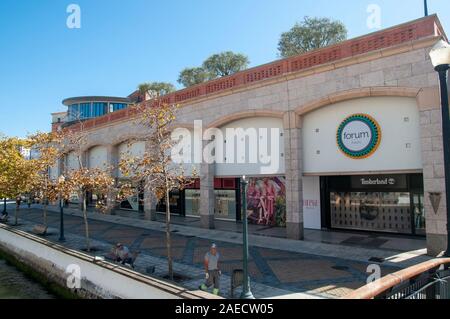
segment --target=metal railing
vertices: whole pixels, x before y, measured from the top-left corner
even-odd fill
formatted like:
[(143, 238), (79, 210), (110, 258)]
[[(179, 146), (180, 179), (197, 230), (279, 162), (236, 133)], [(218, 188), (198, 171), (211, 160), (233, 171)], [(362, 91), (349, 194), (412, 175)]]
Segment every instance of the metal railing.
[(418, 278), (412, 279), (408, 282), (406, 282), (386, 293), (376, 297), (375, 299), (407, 299), (411, 300), (430, 299), (450, 299), (450, 288), (449, 283), (450, 277), (450, 273), (449, 269), (435, 271), (435, 274), (424, 274)]
[(386, 276), (355, 291), (343, 298), (346, 299), (407, 299), (411, 300), (420, 299), (450, 299), (450, 258), (442, 258), (428, 261)]

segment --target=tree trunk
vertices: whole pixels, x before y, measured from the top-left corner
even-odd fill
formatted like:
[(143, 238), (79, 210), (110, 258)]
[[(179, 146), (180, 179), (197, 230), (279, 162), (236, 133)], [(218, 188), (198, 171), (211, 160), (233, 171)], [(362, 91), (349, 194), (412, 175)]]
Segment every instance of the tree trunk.
[(170, 224), (171, 220), (170, 209), (170, 193), (167, 189), (166, 194), (166, 241), (167, 249), (168, 267), (168, 271), (169, 279), (173, 281), (174, 277), (173, 268), (172, 251), (171, 246), (171, 233)]
[(89, 252), (90, 252), (91, 248), (90, 247), (89, 228), (88, 222), (87, 209), (86, 197), (87, 195), (85, 191), (83, 194), (83, 214), (85, 229), (86, 247), (86, 251)]
[(43, 209), (43, 225), (46, 229), (47, 225), (47, 203), (45, 198)]

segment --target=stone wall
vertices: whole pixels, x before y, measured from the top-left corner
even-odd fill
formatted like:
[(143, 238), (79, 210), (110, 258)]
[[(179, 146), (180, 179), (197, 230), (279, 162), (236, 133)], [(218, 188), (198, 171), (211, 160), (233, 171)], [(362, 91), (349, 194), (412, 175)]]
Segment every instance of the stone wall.
[[(400, 96), (417, 97), (422, 119), (423, 158), (425, 183), (425, 193), (444, 191), (441, 120), (439, 110), (438, 79), (432, 66), (428, 53), (439, 37), (430, 37), (380, 50), (370, 52), (283, 76), (266, 80), (244, 87), (226, 91), (213, 95), (195, 99), (182, 106), (178, 116), (179, 126), (192, 127), (195, 120), (202, 120), (204, 128), (220, 123), (225, 126), (227, 120), (261, 116), (284, 118), (285, 132), (287, 183), (287, 233), (290, 238), (303, 239), (302, 170), (301, 129), (302, 115), (320, 107), (326, 107), (334, 102), (373, 96)], [(89, 147), (100, 145), (114, 145), (132, 138), (140, 138), (147, 130), (131, 118), (120, 122), (114, 122), (90, 131)], [(425, 205), (428, 221), (427, 229), (430, 254), (443, 249), (443, 239), (446, 232), (445, 199), (443, 199), (437, 215), (432, 212), (429, 199), (427, 195)], [(214, 175), (214, 165), (204, 165), (201, 169), (202, 189), (201, 217), (204, 227), (214, 228), (213, 217), (214, 197), (211, 186)], [(151, 210), (149, 200), (146, 205), (146, 210)]]

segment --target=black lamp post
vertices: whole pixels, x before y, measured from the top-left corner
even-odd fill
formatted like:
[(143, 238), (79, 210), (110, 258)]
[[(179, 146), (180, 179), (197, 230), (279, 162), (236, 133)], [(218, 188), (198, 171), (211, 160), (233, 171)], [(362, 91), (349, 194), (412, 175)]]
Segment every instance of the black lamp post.
[(424, 12), (425, 16), (428, 16), (428, 7), (427, 0), (424, 0)]
[(441, 100), (442, 122), (443, 147), (444, 157), (445, 178), (447, 219), (447, 247), (444, 257), (450, 257), (450, 123), (448, 77), (448, 71), (450, 68), (450, 45), (441, 39), (431, 50), (430, 55), (433, 66), (439, 75)]
[[(59, 195), (60, 199), (60, 233), (59, 240), (60, 242), (64, 242), (65, 241), (64, 230), (64, 199), (62, 195), (62, 194), (61, 190)], [(59, 183), (60, 185), (64, 183), (65, 182), (65, 178), (62, 174), (59, 178)]]
[(7, 200), (8, 199), (4, 198), (4, 208), (2, 213), (4, 216), (7, 212)]
[(243, 276), (244, 274), (243, 283), (243, 290), (241, 295), (241, 299), (255, 299), (251, 291), (249, 274), (248, 271), (248, 257), (249, 253), (248, 240), (248, 229), (247, 206), (247, 188), (248, 182), (244, 175), (241, 183), (242, 187), (243, 199), (242, 207), (243, 219), (242, 218), (243, 226)]

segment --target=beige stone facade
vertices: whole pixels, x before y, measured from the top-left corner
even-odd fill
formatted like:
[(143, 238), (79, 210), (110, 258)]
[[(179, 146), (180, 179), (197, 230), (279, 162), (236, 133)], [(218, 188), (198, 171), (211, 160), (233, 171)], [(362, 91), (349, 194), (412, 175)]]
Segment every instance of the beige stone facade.
[[(433, 69), (428, 53), (430, 49), (442, 36), (442, 29), (432, 34), (381, 49), (366, 50), (359, 54), (308, 68), (215, 93), (190, 99), (183, 103), (178, 116), (179, 126), (191, 128), (195, 120), (202, 120), (204, 127), (220, 127), (236, 120), (256, 117), (281, 118), (284, 124), (286, 193), (287, 237), (302, 240), (304, 227), (303, 204), (303, 169), (302, 122), (305, 115), (316, 110), (328, 107), (338, 102), (350, 101), (356, 99), (382, 97), (402, 97), (415, 98), (420, 114), (420, 132), (422, 144), (422, 156), (424, 184), (424, 204), (427, 218), (426, 233), (430, 255), (446, 249), (446, 203), (443, 195), (438, 211), (434, 212), (428, 194), (445, 192), (442, 144), (442, 124), (437, 73)], [(89, 141), (86, 151), (97, 145), (108, 147), (108, 163), (114, 164), (117, 157), (117, 145), (130, 139), (139, 139), (145, 129), (132, 118), (124, 118), (117, 121), (112, 121), (95, 127), (90, 130)], [(215, 164), (202, 164), (200, 171), (201, 186), (200, 209), (200, 217), (205, 228), (214, 228), (214, 186)], [(145, 194), (145, 211), (154, 212), (155, 200), (151, 198), (151, 194)], [(431, 17), (435, 23), (437, 29), (439, 25), (436, 17)], [(419, 22), (412, 22), (412, 28)]]

